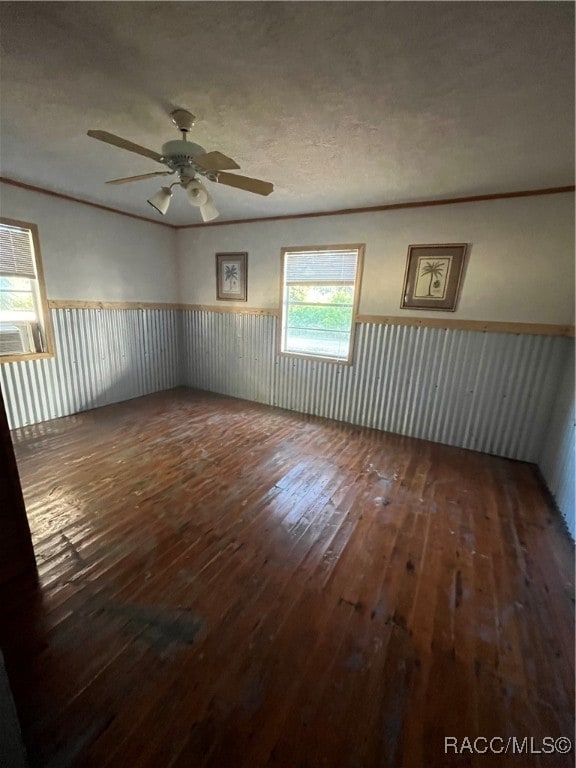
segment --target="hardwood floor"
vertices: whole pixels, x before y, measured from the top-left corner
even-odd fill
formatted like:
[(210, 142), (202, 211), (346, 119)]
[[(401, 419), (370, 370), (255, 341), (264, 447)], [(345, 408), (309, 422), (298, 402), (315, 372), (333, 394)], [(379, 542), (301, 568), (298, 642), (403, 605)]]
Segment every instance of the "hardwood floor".
[(300, 768), (492, 766), (572, 766), (575, 754), (445, 754), (445, 737), (534, 737), (533, 750), (544, 737), (574, 736), (574, 549), (558, 513), (550, 508), (533, 466), (189, 390), (176, 390), (14, 431), (13, 435), (38, 562), (38, 584), (24, 583), (3, 596), (1, 637), (32, 766), (111, 768)]

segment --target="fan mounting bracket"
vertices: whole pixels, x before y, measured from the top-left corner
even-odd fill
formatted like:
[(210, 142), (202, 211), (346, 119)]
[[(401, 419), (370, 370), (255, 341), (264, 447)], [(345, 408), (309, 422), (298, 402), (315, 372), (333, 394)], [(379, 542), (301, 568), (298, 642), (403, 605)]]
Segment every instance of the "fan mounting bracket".
[(173, 124), (176, 125), (179, 131), (186, 133), (190, 131), (194, 124), (196, 119), (194, 115), (185, 109), (175, 109), (170, 114)]

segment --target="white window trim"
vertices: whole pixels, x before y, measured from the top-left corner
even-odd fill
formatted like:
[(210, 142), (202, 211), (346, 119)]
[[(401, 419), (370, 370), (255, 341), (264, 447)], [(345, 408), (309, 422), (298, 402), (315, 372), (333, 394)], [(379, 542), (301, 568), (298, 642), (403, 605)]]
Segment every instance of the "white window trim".
[[(357, 319), (359, 310), (364, 258), (365, 244), (355, 243), (353, 244), (334, 244), (281, 247), (280, 284), (280, 309), (278, 321), (277, 340), (277, 353), (281, 356), (342, 365), (353, 365)], [(354, 294), (348, 358), (334, 358), (322, 355), (316, 355), (285, 351), (282, 348), (282, 342), (284, 319), (284, 290), (285, 258), (287, 253), (318, 251), (333, 251), (336, 250), (356, 250), (358, 254), (356, 277), (354, 285)]]
[(51, 315), (47, 298), (44, 273), (40, 245), (38, 227), (34, 223), (0, 217), (0, 223), (10, 226), (28, 229), (31, 234), (34, 251), (34, 256), (36, 271), (36, 278), (38, 286), (38, 296), (40, 306), (45, 349), (41, 352), (31, 352), (19, 354), (0, 355), (0, 364), (50, 358), (54, 356), (54, 342)]

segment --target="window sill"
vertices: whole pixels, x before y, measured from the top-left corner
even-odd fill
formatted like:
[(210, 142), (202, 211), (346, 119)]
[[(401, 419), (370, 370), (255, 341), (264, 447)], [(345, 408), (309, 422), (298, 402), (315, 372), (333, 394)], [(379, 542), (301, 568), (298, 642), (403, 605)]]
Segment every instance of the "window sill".
[(0, 364), (4, 363), (21, 362), (32, 360), (48, 359), (54, 357), (54, 352), (43, 352), (41, 353), (18, 354), (12, 355), (0, 355)]
[(280, 356), (296, 359), (308, 360), (314, 362), (326, 363), (346, 366), (350, 366), (354, 363), (351, 358), (345, 359), (303, 354), (291, 352), (280, 351), (276, 354)]

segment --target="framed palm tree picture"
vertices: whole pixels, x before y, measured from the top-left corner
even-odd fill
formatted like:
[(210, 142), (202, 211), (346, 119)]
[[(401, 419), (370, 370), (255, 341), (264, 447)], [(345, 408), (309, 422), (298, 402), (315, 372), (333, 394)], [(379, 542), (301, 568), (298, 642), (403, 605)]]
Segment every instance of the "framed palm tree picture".
[(461, 286), (464, 264), (468, 244), (447, 244), (443, 245), (409, 245), (401, 308), (446, 311), (455, 311)]
[(218, 300), (247, 301), (247, 252), (241, 252), (237, 253), (216, 253), (216, 295)]

